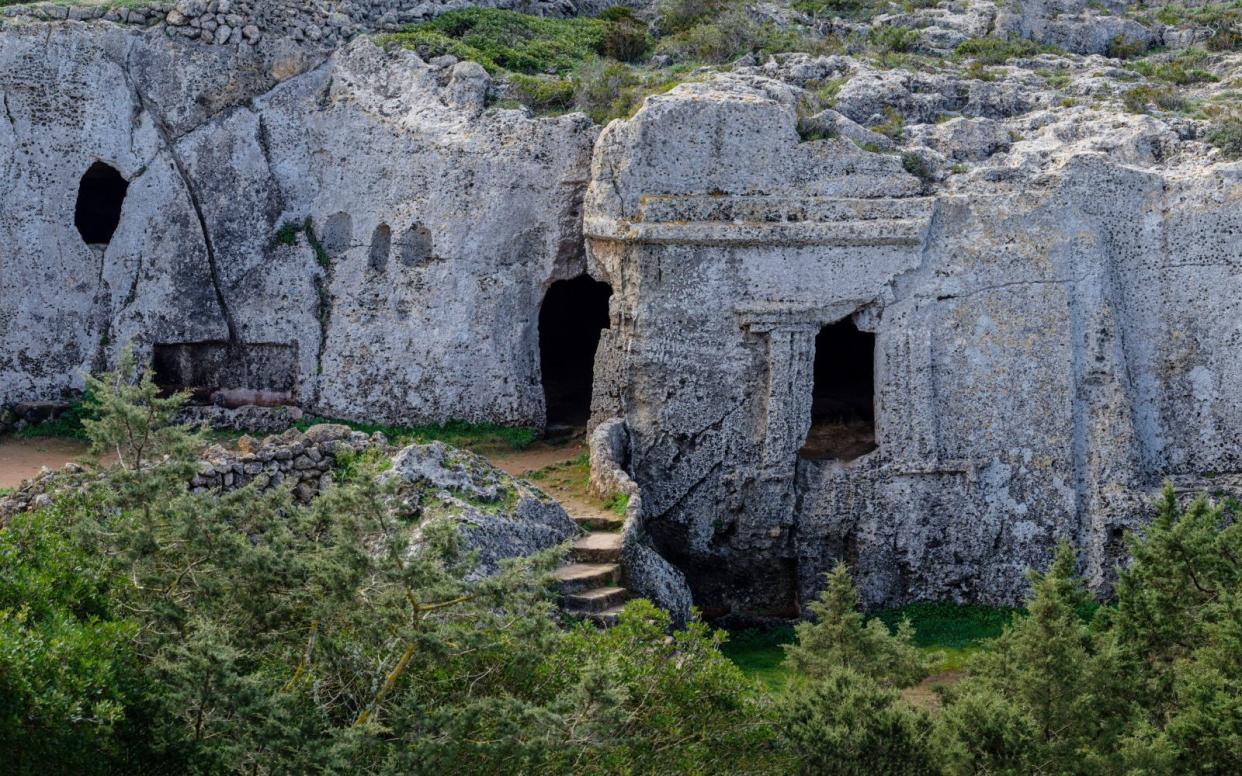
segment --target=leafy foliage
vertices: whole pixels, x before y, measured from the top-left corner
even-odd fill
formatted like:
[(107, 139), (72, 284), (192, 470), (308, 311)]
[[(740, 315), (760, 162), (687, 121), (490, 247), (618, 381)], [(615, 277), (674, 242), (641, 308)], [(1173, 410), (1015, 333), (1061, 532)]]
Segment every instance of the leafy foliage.
[(788, 658), (800, 681), (812, 681), (829, 676), (838, 668), (845, 668), (887, 687), (905, 687), (915, 684), (927, 674), (927, 659), (914, 646), (912, 628), (904, 620), (893, 634), (879, 618), (867, 620), (858, 609), (858, 597), (846, 566), (839, 562), (826, 577), (826, 585), (817, 599), (808, 606), (813, 621), (799, 623), (795, 628), (797, 643), (786, 647)]
[(1025, 38), (1014, 38), (1004, 39), (993, 37), (976, 37), (965, 40), (954, 48), (954, 56), (961, 59), (970, 59), (985, 65), (1002, 65), (1012, 59), (1027, 58), (1042, 53), (1058, 53), (1056, 48), (1048, 46), (1043, 46)]
[(287, 490), (190, 493), (200, 439), (166, 423), (183, 398), (163, 398), (147, 376), (134, 380), (132, 359), (120, 371), (91, 381), (98, 417), (86, 425), (96, 447), (117, 451), (120, 462), (74, 492), (60, 493), (49, 510), (16, 518), (0, 535), (0, 743), (9, 771), (32, 772), (456, 772), (467, 761), (473, 773), (552, 772), (626, 772), (653, 767), (700, 772), (753, 761), (756, 773), (779, 761), (763, 700), (718, 651), (719, 638), (701, 624), (669, 636), (669, 619), (644, 602), (631, 603), (616, 630), (559, 626), (548, 584), (556, 551), (511, 562), (493, 576), (480, 578), (450, 519), (409, 511), (397, 481), (379, 477), (382, 462), (365, 455), (340, 461), (338, 482), (309, 505), (296, 503)]
[(568, 74), (581, 62), (599, 50), (608, 22), (591, 18), (551, 19), (519, 13), (477, 8), (467, 8), (447, 12), (400, 33), (387, 36), (383, 40), (416, 49), (425, 60), (445, 53), (477, 62), (490, 72), (498, 73), (507, 71), (528, 74)]

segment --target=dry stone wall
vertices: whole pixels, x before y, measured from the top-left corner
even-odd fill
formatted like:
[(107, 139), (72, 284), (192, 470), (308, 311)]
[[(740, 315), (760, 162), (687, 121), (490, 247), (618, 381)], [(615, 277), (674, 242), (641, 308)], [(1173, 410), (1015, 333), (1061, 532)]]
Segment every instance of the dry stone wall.
[(99, 21), (140, 28), (157, 28), (168, 36), (217, 45), (256, 45), (265, 37), (280, 37), (302, 42), (336, 45), (367, 31), (394, 31), (405, 25), (433, 18), (443, 12), (465, 7), (492, 7), (542, 15), (569, 16), (578, 12), (574, 0), (485, 0), (466, 3), (461, 0), (320, 0), (314, 3), (303, 0), (182, 0), (133, 4), (118, 4), (104, 1), (74, 3), (48, 2), (13, 5), (0, 9), (0, 18), (16, 23), (55, 21)]

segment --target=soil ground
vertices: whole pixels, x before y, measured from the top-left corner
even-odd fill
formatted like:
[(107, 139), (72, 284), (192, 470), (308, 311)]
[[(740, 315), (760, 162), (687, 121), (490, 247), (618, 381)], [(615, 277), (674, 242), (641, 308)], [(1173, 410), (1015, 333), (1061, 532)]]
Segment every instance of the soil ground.
[(86, 443), (72, 439), (50, 438), (21, 439), (17, 438), (0, 438), (0, 489), (10, 489), (18, 487), (21, 482), (38, 474), (42, 468), (56, 469), (71, 461), (84, 457), (88, 451)]
[(493, 465), (511, 475), (528, 480), (562, 504), (572, 517), (605, 517), (615, 520), (624, 517), (611, 509), (599, 499), (589, 493), (589, 464), (587, 447), (582, 439), (576, 438), (565, 443), (553, 443), (539, 441), (520, 451), (481, 452)]

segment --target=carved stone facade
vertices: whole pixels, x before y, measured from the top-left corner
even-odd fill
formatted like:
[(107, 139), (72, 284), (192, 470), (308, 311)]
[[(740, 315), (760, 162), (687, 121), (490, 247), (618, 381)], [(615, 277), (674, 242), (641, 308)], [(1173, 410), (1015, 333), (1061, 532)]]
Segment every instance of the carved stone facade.
[[(600, 136), (586, 206), (586, 237), (592, 265), (615, 288), (617, 341), (625, 344), (622, 414), (630, 428), (632, 469), (644, 492), (645, 527), (662, 553), (687, 573), (696, 601), (708, 614), (795, 617), (839, 558), (852, 563), (868, 605), (922, 598), (1016, 602), (1024, 594), (1026, 569), (1044, 564), (1060, 538), (1076, 542), (1092, 586), (1103, 591), (1122, 553), (1121, 534), (1142, 521), (1148, 499), (1164, 478), (1179, 475), (1204, 488), (1212, 471), (1236, 471), (1235, 451), (1216, 434), (1242, 432), (1242, 404), (1224, 390), (1240, 373), (1236, 348), (1213, 348), (1228, 329), (1219, 313), (1239, 305), (1223, 284), (1212, 290), (1206, 276), (1233, 277), (1242, 261), (1242, 195), (1231, 167), (1180, 179), (1111, 162), (1097, 154), (1074, 156), (1036, 182), (926, 197), (896, 157), (862, 152), (844, 139), (799, 142), (791, 98), (770, 81), (733, 76), (679, 88)], [(798, 455), (810, 428), (816, 336), (824, 325), (852, 317), (859, 331), (874, 333), (874, 451), (852, 461), (810, 459)]]

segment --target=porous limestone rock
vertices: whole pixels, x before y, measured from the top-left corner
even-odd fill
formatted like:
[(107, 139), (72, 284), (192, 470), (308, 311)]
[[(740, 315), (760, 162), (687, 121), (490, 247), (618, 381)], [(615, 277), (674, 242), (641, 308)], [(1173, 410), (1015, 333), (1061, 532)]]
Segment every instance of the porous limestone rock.
[[(227, 9), (163, 3), (97, 18), (47, 3), (0, 30), (0, 303), (0, 425), (15, 423), (14, 403), (65, 400), (86, 370), (108, 367), (125, 344), (187, 385), (210, 366), (220, 388), (280, 398), (317, 413), (400, 423), (463, 420), (542, 425), (545, 415), (537, 331), (540, 302), (551, 282), (588, 272), (614, 291), (595, 361), (591, 414), (599, 428), (597, 486), (629, 495), (623, 554), (627, 586), (683, 615), (693, 599), (709, 616), (798, 617), (836, 560), (851, 562), (868, 606), (930, 598), (1015, 603), (1026, 593), (1025, 569), (1045, 564), (1058, 540), (1074, 541), (1093, 589), (1106, 593), (1127, 530), (1142, 525), (1151, 493), (1167, 478), (1182, 490), (1242, 491), (1238, 276), (1242, 276), (1242, 167), (1224, 160), (1210, 121), (1236, 107), (1239, 53), (1155, 54), (1145, 67), (1110, 56), (1207, 40), (1193, 19), (1163, 28), (1132, 3), (1071, 0), (948, 2), (856, 20), (813, 21), (783, 4), (765, 3), (753, 15), (780, 25), (865, 39), (879, 26), (918, 29), (919, 68), (876, 56), (748, 55), (723, 73), (703, 72), (601, 132), (580, 114), (541, 119), (493, 105), (506, 88), (477, 64), (382, 50), (359, 29), (392, 29), (448, 5), (355, 0), (277, 27), (258, 20), (258, 6), (237, 0)], [(874, 450), (848, 461), (799, 455), (811, 424), (817, 332), (841, 320), (873, 338)], [(118, 229), (107, 247), (86, 245), (73, 225), (78, 182), (96, 160), (112, 165), (130, 184)], [(1059, 47), (994, 63), (942, 56), (969, 38), (1015, 35)], [(565, 525), (542, 515), (543, 533), (506, 535), (523, 548), (545, 547)], [(1207, 69), (1176, 88), (1160, 81), (1163, 65)], [(512, 527), (480, 507), (480, 543)], [(527, 7), (562, 14), (569, 5), (545, 2)], [(453, 511), (478, 507), (459, 493)]]
[[(410, 424), (458, 419), (541, 425), (544, 411), (535, 328), (543, 291), (553, 280), (582, 272), (579, 202), (596, 129), (582, 114), (536, 120), (517, 110), (484, 110), (489, 78), (477, 64), (434, 69), (409, 51), (383, 52), (365, 37), (336, 52), (282, 40), (255, 47), (204, 47), (127, 29), (74, 23), (2, 30), (0, 78), (5, 110), (0, 118), (0, 175), (9, 182), (0, 195), (0, 405), (56, 397), (82, 385), (83, 372), (106, 368), (127, 345), (142, 362), (172, 351), (197, 361), (234, 365), (215, 387), (290, 392), (302, 407), (325, 415)], [(129, 182), (118, 226), (108, 244), (88, 245), (74, 226), (80, 178), (100, 160)]]
[(473, 574), (480, 575), (495, 573), (503, 559), (527, 556), (560, 545), (579, 533), (579, 529), (558, 503), (527, 484), (502, 472), (477, 455), (436, 442), (426, 445), (412, 445), (398, 453), (383, 478), (400, 480), (404, 512), (424, 524), (433, 520), (452, 520), (465, 548), (478, 553), (478, 565)]
[(623, 496), (626, 500), (625, 519), (622, 528), (622, 581), (631, 592), (649, 600), (669, 612), (674, 626), (680, 628), (692, 619), (693, 598), (685, 574), (671, 564), (653, 548), (653, 542), (644, 527), (641, 489), (626, 470), (629, 452), (629, 438), (625, 424), (620, 418), (611, 418), (598, 424), (589, 439), (590, 485), (592, 493), (601, 498)]
[[(946, 599), (1017, 603), (1026, 591), (1025, 571), (1045, 564), (1059, 539), (1075, 542), (1092, 586), (1103, 592), (1123, 555), (1122, 534), (1141, 525), (1149, 498), (1167, 477), (1188, 488), (1213, 488), (1217, 473), (1239, 471), (1242, 405), (1228, 388), (1242, 376), (1235, 321), (1242, 318), (1236, 283), (1242, 260), (1242, 164), (1210, 164), (1202, 150), (1156, 118), (1080, 110), (1028, 115), (1014, 136), (982, 118), (910, 131), (955, 158), (989, 160), (929, 198), (894, 156), (864, 152), (842, 137), (801, 143), (787, 87), (741, 70), (651, 98), (632, 120), (610, 124), (598, 141), (584, 217), (590, 267), (614, 286), (613, 359), (620, 367), (619, 409), (630, 434), (629, 470), (642, 489), (642, 526), (657, 551), (685, 573), (697, 603), (710, 615), (797, 617), (838, 558), (851, 562), (867, 605)], [(874, 338), (875, 450), (853, 461), (809, 459), (798, 454), (810, 428), (816, 334), (826, 325), (847, 319)]]

